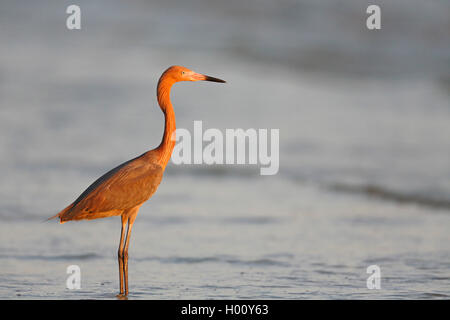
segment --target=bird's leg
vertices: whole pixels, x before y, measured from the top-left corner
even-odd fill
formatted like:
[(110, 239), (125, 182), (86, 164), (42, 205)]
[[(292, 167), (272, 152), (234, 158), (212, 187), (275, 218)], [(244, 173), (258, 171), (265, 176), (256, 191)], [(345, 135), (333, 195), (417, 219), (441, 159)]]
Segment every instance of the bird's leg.
[(135, 209), (131, 212), (130, 213), (128, 220), (128, 226), (127, 235), (123, 252), (124, 266), (124, 275), (125, 291), (124, 295), (127, 296), (128, 294), (128, 250), (131, 233), (132, 228), (137, 215), (138, 209), (139, 208)]
[(124, 272), (124, 263), (123, 259), (124, 255), (123, 254), (126, 228), (127, 218), (129, 218), (125, 215), (122, 215), (121, 218), (122, 222), (121, 233), (120, 242), (118, 252), (119, 275), (120, 285), (120, 292), (118, 296), (119, 297), (123, 296), (124, 292), (123, 280), (124, 280), (123, 276)]

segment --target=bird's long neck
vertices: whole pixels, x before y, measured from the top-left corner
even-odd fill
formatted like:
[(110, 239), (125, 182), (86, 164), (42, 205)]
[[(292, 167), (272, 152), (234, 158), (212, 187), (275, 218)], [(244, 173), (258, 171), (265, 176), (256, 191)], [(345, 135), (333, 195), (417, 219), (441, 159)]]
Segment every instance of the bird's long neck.
[(165, 168), (171, 156), (173, 149), (175, 145), (175, 136), (176, 124), (175, 115), (172, 104), (170, 98), (170, 92), (172, 85), (175, 83), (169, 79), (165, 79), (163, 75), (160, 80), (158, 84), (157, 91), (157, 96), (158, 102), (165, 116), (165, 125), (164, 134), (162, 140), (160, 144), (157, 148), (158, 154), (158, 161), (161, 166)]

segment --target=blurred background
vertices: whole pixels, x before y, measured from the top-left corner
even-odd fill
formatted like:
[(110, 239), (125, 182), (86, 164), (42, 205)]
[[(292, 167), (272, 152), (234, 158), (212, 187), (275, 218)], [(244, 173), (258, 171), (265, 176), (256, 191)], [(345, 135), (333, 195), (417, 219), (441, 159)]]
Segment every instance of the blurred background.
[[(259, 166), (169, 165), (157, 194), (141, 208), (133, 232), (130, 249), (130, 298), (141, 299), (343, 299), (407, 299), (450, 298), (450, 21), (448, 1), (283, 0), (79, 1), (3, 1), (0, 5), (0, 251), (0, 299), (50, 299), (113, 298), (118, 289), (117, 250), (120, 232), (120, 218), (61, 224), (45, 220), (72, 202), (91, 182), (111, 168), (158, 145), (164, 128), (163, 116), (156, 102), (156, 84), (161, 73), (170, 65), (180, 65), (227, 80), (228, 84), (198, 83), (178, 83), (171, 93), (179, 127), (193, 131), (193, 120), (202, 120), (204, 128), (280, 129), (280, 170), (276, 176), (259, 176)], [(371, 3), (381, 6), (381, 30), (371, 31), (366, 28), (366, 9)], [(80, 265), (82, 275), (81, 290), (67, 290), (66, 267), (72, 264)], [(74, 3), (81, 7), (81, 30), (66, 29), (66, 7)], [(370, 290), (366, 288), (367, 266), (378, 265), (381, 270), (381, 290)]]

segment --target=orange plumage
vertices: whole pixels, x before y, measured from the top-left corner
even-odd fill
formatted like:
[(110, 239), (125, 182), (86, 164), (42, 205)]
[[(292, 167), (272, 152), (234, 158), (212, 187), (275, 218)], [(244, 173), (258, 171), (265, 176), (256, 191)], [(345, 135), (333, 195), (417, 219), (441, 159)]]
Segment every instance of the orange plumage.
[[(141, 205), (155, 193), (163, 177), (163, 174), (171, 155), (175, 144), (174, 135), (176, 128), (174, 111), (170, 98), (170, 91), (173, 84), (180, 81), (196, 81), (203, 80), (223, 83), (226, 81), (197, 73), (180, 66), (172, 66), (163, 73), (159, 80), (157, 90), (157, 97), (159, 105), (165, 116), (165, 126), (164, 133), (161, 143), (158, 147), (120, 165), (106, 173), (89, 186), (76, 200), (56, 215), (50, 218), (59, 218), (61, 223), (73, 220), (94, 219), (120, 215), (122, 219), (122, 230), (118, 254), (120, 281), (120, 297), (128, 296), (128, 249), (131, 231), (135, 219)], [(125, 291), (123, 286), (125, 282)]]

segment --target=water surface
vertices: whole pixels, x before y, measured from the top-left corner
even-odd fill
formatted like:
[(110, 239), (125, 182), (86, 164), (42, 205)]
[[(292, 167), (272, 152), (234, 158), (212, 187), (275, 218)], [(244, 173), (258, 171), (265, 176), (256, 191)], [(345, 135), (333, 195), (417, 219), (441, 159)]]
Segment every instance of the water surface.
[[(120, 218), (61, 224), (44, 220), (69, 204), (95, 179), (113, 167), (157, 145), (162, 137), (163, 116), (156, 104), (155, 91), (158, 75), (168, 66), (177, 63), (226, 80), (228, 84), (198, 83), (177, 84), (172, 95), (178, 126), (192, 130), (194, 120), (202, 120), (205, 128), (280, 128), (280, 172), (274, 176), (260, 176), (258, 166), (177, 166), (170, 164), (156, 196), (142, 207), (133, 230), (129, 265), (131, 299), (449, 299), (450, 295), (450, 144), (448, 4), (444, 1), (403, 1), (383, 3), (383, 30), (373, 34), (364, 29), (365, 1), (276, 1), (231, 1), (216, 3), (204, 0), (161, 3), (106, 1), (79, 1), (83, 16), (81, 32), (65, 30), (65, 3), (16, 1), (1, 5), (0, 20), (0, 114), (0, 299), (111, 299), (118, 290), (117, 249), (120, 233)], [(79, 264), (82, 274), (82, 290), (66, 290), (66, 266)], [(381, 290), (370, 290), (366, 288), (367, 266), (378, 265), (381, 269)]]

